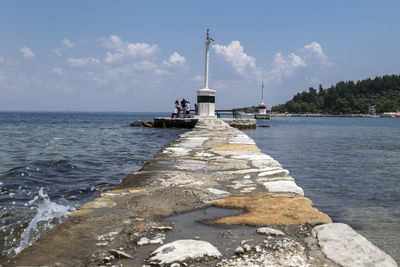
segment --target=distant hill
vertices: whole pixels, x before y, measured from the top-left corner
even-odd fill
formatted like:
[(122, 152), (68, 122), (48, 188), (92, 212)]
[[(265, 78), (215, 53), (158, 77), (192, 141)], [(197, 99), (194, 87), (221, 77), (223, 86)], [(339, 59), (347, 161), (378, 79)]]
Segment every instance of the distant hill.
[(377, 113), (396, 111), (400, 109), (400, 75), (391, 75), (379, 76), (372, 79), (367, 79), (355, 82), (351, 81), (344, 82), (344, 81), (339, 82), (326, 89), (319, 85), (318, 91), (311, 86), (308, 91), (304, 91), (295, 95), (292, 99), (283, 104), (273, 106), (271, 110), (275, 112), (287, 112), (292, 113), (309, 112), (314, 113), (318, 112), (325, 113), (341, 113), (345, 114), (354, 113), (368, 113), (368, 106), (375, 106)]

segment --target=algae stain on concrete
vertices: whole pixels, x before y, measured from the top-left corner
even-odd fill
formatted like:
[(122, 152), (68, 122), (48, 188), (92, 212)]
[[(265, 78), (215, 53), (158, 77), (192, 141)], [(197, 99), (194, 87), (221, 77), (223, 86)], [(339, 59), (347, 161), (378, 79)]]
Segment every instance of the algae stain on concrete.
[(313, 207), (313, 203), (310, 199), (302, 197), (295, 197), (290, 195), (263, 193), (250, 193), (250, 194), (231, 196), (213, 201), (213, 205), (220, 207), (240, 209), (245, 209), (248, 213), (232, 216), (230, 216), (214, 220), (215, 223), (224, 224), (245, 224), (254, 226), (277, 225), (289, 225), (309, 223), (331, 223), (332, 221), (329, 216), (321, 212), (317, 209)]

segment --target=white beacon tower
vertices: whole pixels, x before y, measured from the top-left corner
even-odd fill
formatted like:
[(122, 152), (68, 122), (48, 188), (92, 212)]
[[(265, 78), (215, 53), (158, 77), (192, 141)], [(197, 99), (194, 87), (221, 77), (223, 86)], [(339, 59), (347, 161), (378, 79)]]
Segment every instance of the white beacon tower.
[(215, 92), (217, 91), (208, 88), (209, 56), (209, 46), (211, 41), (215, 41), (209, 36), (209, 29), (207, 29), (206, 35), (207, 33), (205, 44), (206, 48), (205, 53), (205, 75), (204, 88), (197, 91), (197, 99), (198, 111), (196, 116), (195, 114), (195, 118), (216, 118), (215, 111)]
[(259, 105), (258, 110), (258, 114), (264, 114), (262, 115), (266, 114), (266, 105), (264, 103), (264, 84), (262, 81), (262, 100), (260, 104)]

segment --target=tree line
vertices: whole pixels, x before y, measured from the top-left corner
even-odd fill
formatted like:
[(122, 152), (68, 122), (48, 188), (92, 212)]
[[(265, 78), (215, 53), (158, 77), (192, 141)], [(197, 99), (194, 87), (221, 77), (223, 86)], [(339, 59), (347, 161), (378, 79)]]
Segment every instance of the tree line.
[(295, 95), (292, 99), (283, 104), (272, 106), (271, 111), (276, 112), (303, 113), (328, 113), (335, 114), (364, 113), (368, 113), (368, 106), (375, 106), (376, 112), (380, 113), (387, 112), (392, 112), (400, 109), (400, 75), (393, 74), (375, 77), (374, 80), (370, 78), (355, 82), (351, 81), (341, 81), (330, 87), (325, 90), (320, 83), (318, 90), (310, 86), (309, 91), (304, 91)]

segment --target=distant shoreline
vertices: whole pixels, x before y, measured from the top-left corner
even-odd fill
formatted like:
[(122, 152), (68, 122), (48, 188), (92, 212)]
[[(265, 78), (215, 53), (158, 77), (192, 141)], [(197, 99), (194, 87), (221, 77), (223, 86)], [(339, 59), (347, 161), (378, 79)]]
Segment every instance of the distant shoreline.
[(391, 118), (391, 116), (390, 115), (380, 114), (373, 115), (371, 114), (333, 114), (313, 113), (305, 114), (289, 113), (269, 113), (270, 117), (347, 117), (351, 118), (360, 117), (364, 118), (379, 117)]

